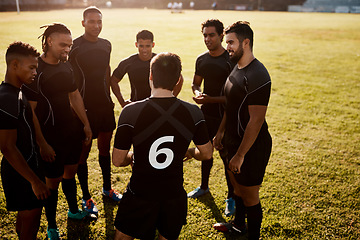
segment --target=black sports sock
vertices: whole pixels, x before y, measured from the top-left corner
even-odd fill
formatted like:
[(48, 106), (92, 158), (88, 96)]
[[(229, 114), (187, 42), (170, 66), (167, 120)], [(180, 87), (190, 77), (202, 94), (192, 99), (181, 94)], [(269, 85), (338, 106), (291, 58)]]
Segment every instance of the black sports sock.
[(65, 179), (65, 177), (62, 181), (62, 189), (65, 196), (67, 200), (69, 206), (70, 212), (74, 214), (78, 212), (77, 199), (77, 188), (76, 184), (75, 177), (74, 177), (70, 179)]
[(236, 210), (235, 208), (235, 213), (234, 224), (239, 227), (241, 228), (245, 227), (245, 217), (246, 209), (244, 204), (242, 198), (234, 194), (233, 199), (234, 197), (235, 202)]
[(111, 190), (111, 170), (110, 155), (108, 156), (103, 156), (99, 154), (99, 163), (102, 171), (103, 179), (103, 186), (104, 190), (108, 191)]
[(262, 220), (263, 215), (262, 214), (261, 203), (259, 202), (258, 204), (250, 207), (246, 207), (247, 216), (248, 224), (248, 235), (250, 240), (258, 240), (260, 237), (260, 231)]
[(236, 199), (235, 198), (234, 189), (231, 183), (229, 175), (227, 170), (226, 169), (225, 167), (225, 173), (226, 181), (228, 189), (227, 199), (232, 198)]
[(200, 188), (206, 190), (208, 188), (210, 173), (211, 169), (213, 165), (213, 158), (209, 159), (211, 160), (202, 161), (201, 164), (201, 184)]
[(57, 229), (56, 218), (57, 203), (58, 197), (58, 189), (50, 189), (50, 195), (45, 201), (45, 210), (46, 216), (48, 223), (48, 228), (50, 228)]
[(88, 180), (88, 167), (87, 163), (83, 164), (79, 164), (78, 166), (78, 169), (77, 173), (81, 189), (82, 189), (83, 197), (84, 200), (87, 200), (91, 198), (90, 191), (89, 193)]

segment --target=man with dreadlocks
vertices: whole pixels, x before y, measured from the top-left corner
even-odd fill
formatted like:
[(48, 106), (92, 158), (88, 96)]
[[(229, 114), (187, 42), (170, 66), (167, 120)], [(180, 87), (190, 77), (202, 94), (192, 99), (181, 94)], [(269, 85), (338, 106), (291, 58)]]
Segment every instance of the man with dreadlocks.
[[(86, 33), (74, 40), (74, 44), (69, 55), (69, 61), (72, 65), (78, 88), (83, 98), (88, 117), (93, 134), (93, 139), (97, 138), (99, 164), (102, 171), (103, 179), (103, 186), (102, 193), (106, 196), (117, 202), (121, 200), (121, 195), (111, 188), (111, 171), (110, 148), (110, 143), (113, 131), (116, 125), (113, 111), (114, 105), (110, 96), (110, 64), (111, 43), (107, 40), (98, 37), (102, 29), (102, 14), (98, 8), (94, 7), (89, 7), (84, 10), (82, 24)], [(84, 145), (80, 159), (77, 174), (83, 194), (82, 203), (84, 209), (90, 213), (97, 214), (98, 210), (95, 203), (91, 197), (88, 185), (88, 171), (87, 160), (91, 147), (91, 143), (88, 145)]]
[(56, 223), (56, 214), (59, 182), (62, 182), (62, 188), (67, 200), (69, 206), (68, 217), (74, 219), (83, 219), (89, 214), (85, 211), (78, 210), (76, 194), (77, 193), (75, 177), (85, 133), (85, 144), (89, 144), (91, 140), (92, 134), (85, 110), (83, 101), (75, 83), (70, 63), (66, 62), (72, 43), (72, 38), (70, 30), (64, 25), (59, 23), (55, 23), (50, 25), (44, 26), (45, 30), (42, 35), (42, 43), (43, 53), (40, 57), (35, 81), (24, 88), (24, 92), (28, 98), (31, 106), (35, 114), (34, 121), (37, 139), (43, 161), (42, 162), (46, 179), (46, 183), (50, 190), (51, 194), (45, 204), (46, 215), (48, 222), (48, 228), (47, 233), (49, 239), (60, 239), (60, 235)]

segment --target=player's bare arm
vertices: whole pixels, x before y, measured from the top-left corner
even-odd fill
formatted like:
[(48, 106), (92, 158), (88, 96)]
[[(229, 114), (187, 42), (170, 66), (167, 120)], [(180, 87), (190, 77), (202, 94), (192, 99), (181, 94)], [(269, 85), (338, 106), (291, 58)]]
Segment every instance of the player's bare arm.
[(265, 118), (267, 107), (268, 106), (255, 105), (251, 105), (248, 107), (249, 111), (250, 119), (245, 129), (243, 139), (239, 147), (237, 152), (234, 156), (230, 161), (229, 164), (229, 168), (233, 171), (237, 169), (238, 173), (239, 172), (244, 159), (245, 154), (246, 154), (254, 143), (257, 137)]
[(78, 90), (72, 91), (74, 92), (69, 93), (69, 97), (70, 103), (75, 112), (83, 124), (84, 125), (85, 141), (85, 145), (89, 145), (92, 140), (92, 134), (89, 121), (86, 114), (84, 105), (83, 100)]
[(106, 70), (105, 74), (106, 80), (106, 84), (108, 92), (110, 93), (111, 81), (111, 69), (110, 65), (109, 65)]
[(217, 132), (214, 138), (213, 137), (213, 142), (214, 148), (218, 150), (222, 150), (223, 149), (222, 140), (224, 135), (226, 122), (226, 113), (224, 110), (224, 114), (222, 120), (220, 124)]
[(193, 80), (192, 86), (192, 90), (195, 95), (195, 97), (200, 96), (202, 95), (201, 84), (203, 80), (203, 77), (200, 76), (195, 74)]
[(41, 156), (44, 161), (51, 162), (55, 161), (55, 158), (56, 154), (52, 147), (48, 144), (43, 135), (42, 132), (37, 116), (35, 112), (36, 106), (37, 106), (37, 102), (33, 101), (29, 101), (33, 114), (33, 120), (36, 136), (36, 141), (39, 147)]
[(51, 194), (48, 188), (37, 176), (31, 169), (22, 155), (16, 146), (17, 136), (17, 130), (13, 129), (0, 130), (0, 147), (1, 151), (4, 156), (15, 170), (28, 181), (31, 183), (33, 191), (37, 198), (43, 200), (47, 198)]
[(208, 143), (201, 145), (196, 145), (196, 147), (194, 148), (189, 148), (186, 153), (184, 161), (185, 161), (192, 158), (202, 161), (203, 160), (208, 160), (212, 158), (213, 151), (213, 147), (210, 141)]
[(114, 166), (119, 167), (125, 167), (132, 163), (133, 159), (133, 152), (132, 152), (128, 150), (123, 150), (115, 148), (113, 150), (112, 157), (112, 161)]
[(114, 94), (122, 107), (124, 107), (132, 101), (128, 100), (125, 101), (121, 93), (120, 87), (118, 83), (122, 80), (120, 78), (119, 80), (116, 76), (112, 75), (110, 81), (110, 83), (111, 89)]

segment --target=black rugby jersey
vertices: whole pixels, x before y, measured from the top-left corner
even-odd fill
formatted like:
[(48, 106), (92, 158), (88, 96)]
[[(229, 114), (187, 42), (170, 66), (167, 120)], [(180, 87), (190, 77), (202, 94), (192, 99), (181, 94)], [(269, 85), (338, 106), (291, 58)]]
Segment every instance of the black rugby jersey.
[(82, 35), (73, 41), (73, 45), (69, 55), (69, 60), (73, 68), (76, 81), (79, 90), (83, 98), (86, 109), (95, 110), (93, 111), (100, 110), (104, 107), (113, 107), (113, 103), (110, 94), (109, 87), (106, 81), (106, 72), (109, 66), (111, 50), (111, 44), (107, 39), (98, 38), (98, 41), (94, 42), (87, 41)]
[(134, 162), (133, 171), (128, 189), (138, 196), (151, 199), (163, 197), (164, 190), (168, 198), (176, 197), (181, 193), (180, 189), (183, 189), (183, 159), (190, 143), (192, 139), (196, 145), (202, 145), (207, 143), (209, 139), (205, 122), (201, 110), (196, 106), (173, 97), (171, 98), (151, 98), (128, 105), (124, 108), (120, 116), (117, 131), (115, 136), (114, 147), (118, 149), (127, 150), (133, 145), (134, 151)]
[[(225, 82), (227, 78), (233, 69), (234, 65), (230, 60), (228, 52), (224, 51), (222, 55), (216, 57), (212, 57), (208, 52), (206, 52), (197, 57), (195, 69), (195, 74), (202, 77), (204, 82), (204, 87), (203, 92), (210, 96), (220, 96)], [(214, 103), (208, 104), (203, 104), (201, 108), (203, 110), (204, 114), (219, 118), (221, 117), (220, 104)]]
[[(242, 69), (235, 67), (226, 81), (224, 88), (224, 93), (226, 97), (226, 117), (227, 115), (226, 129), (227, 135), (234, 139), (240, 139), (243, 135), (247, 124), (249, 120), (249, 116), (248, 105), (262, 105), (267, 106), (269, 101), (271, 86), (271, 81), (269, 73), (262, 63), (255, 58), (249, 65)], [(259, 134), (260, 135), (267, 131), (267, 124), (265, 120)], [(233, 128), (237, 125), (237, 129)]]
[(23, 85), (23, 91), (29, 101), (36, 101), (37, 105), (35, 112), (38, 118), (42, 132), (46, 140), (52, 139), (62, 141), (71, 136), (74, 132), (79, 130), (79, 120), (75, 115), (71, 107), (68, 94), (77, 90), (77, 87), (74, 80), (70, 63), (66, 62), (61, 62), (54, 65), (46, 63), (39, 57), (38, 64), (37, 75), (34, 82), (28, 85)]
[(131, 101), (137, 101), (142, 100), (148, 97), (150, 97), (151, 93), (150, 84), (149, 86), (150, 64), (151, 60), (156, 54), (152, 52), (152, 58), (147, 61), (143, 61), (139, 58), (139, 54), (135, 54), (121, 61), (116, 69), (114, 70), (113, 75), (117, 77), (117, 78), (121, 80), (127, 72), (129, 78), (131, 89)]
[(19, 150), (27, 162), (29, 166), (33, 169), (37, 168), (38, 163), (35, 139), (35, 132), (33, 124), (33, 117), (31, 108), (21, 90), (10, 84), (3, 82), (0, 86), (0, 129), (17, 129), (17, 140), (16, 145)]

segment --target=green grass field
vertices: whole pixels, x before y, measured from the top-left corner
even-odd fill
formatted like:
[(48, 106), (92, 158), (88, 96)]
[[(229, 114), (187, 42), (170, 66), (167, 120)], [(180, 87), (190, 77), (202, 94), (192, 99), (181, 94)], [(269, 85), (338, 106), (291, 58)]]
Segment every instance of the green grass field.
[[(179, 98), (191, 101), (191, 85), (196, 57), (206, 50), (200, 30), (200, 23), (208, 18), (219, 18), (226, 26), (238, 20), (246, 20), (250, 22), (255, 34), (254, 52), (256, 57), (266, 65), (272, 78), (272, 93), (267, 115), (267, 119), (273, 139), (273, 150), (260, 194), (264, 213), (261, 235), (265, 239), (360, 239), (360, 233), (360, 79), (360, 15), (346, 14), (267, 12), (204, 11), (186, 11), (182, 14), (172, 14), (166, 10), (104, 9), (104, 25), (101, 37), (109, 39), (113, 47), (111, 62), (112, 70), (116, 67), (120, 60), (135, 52), (135, 34), (142, 29), (149, 29), (155, 33), (155, 52), (169, 51), (179, 54), (183, 62), (183, 74), (185, 82)], [(212, 229), (212, 224), (229, 219), (223, 215), (225, 206), (226, 188), (222, 162), (216, 152), (210, 183), (210, 194), (198, 199), (189, 199), (188, 224), (183, 228), (180, 239), (234, 239), (233, 235), (220, 233)], [(60, 189), (57, 221), (63, 239), (112, 239), (114, 233), (113, 222), (118, 207), (101, 196), (102, 180), (95, 146), (88, 160), (90, 167), (91, 191), (100, 211), (99, 219), (95, 222), (78, 223), (67, 219), (67, 204)], [(12, 41), (21, 40), (40, 48), (40, 40), (36, 38), (42, 33), (38, 26), (53, 22), (64, 22), (72, 31), (75, 38), (84, 32), (81, 25), (82, 10), (57, 11), (10, 13), (0, 13), (0, 56), (4, 55), (7, 47)], [(15, 239), (15, 214), (6, 212), (3, 192), (0, 186), (0, 239)], [(200, 162), (193, 161), (185, 162), (184, 175), (184, 187), (189, 192), (200, 184)], [(113, 187), (123, 192), (131, 174), (130, 167), (120, 169), (113, 167)], [(46, 235), (46, 222), (44, 214), (38, 236), (43, 240)], [(126, 78), (121, 83), (122, 90), (128, 97), (130, 84)], [(0, 58), (0, 73), (5, 76), (5, 61)], [(122, 111), (120, 105), (116, 102), (116, 116)], [(80, 204), (81, 192), (78, 187), (78, 196)]]

